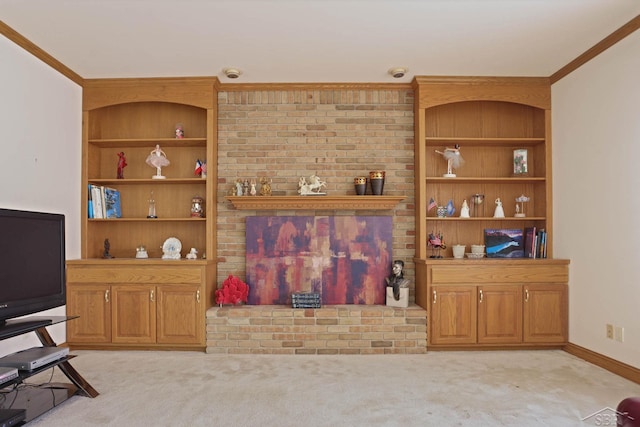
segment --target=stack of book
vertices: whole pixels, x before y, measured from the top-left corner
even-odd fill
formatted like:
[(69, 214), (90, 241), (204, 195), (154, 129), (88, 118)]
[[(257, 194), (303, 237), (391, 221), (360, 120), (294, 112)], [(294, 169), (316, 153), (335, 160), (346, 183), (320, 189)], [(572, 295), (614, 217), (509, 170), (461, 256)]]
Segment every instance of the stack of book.
[(291, 297), (292, 299), (292, 308), (321, 308), (321, 299), (319, 293), (292, 293)]
[(547, 258), (547, 232), (543, 229), (537, 230), (536, 227), (528, 227), (523, 230), (525, 235), (524, 242), (524, 253), (525, 258)]
[(98, 219), (109, 218), (122, 218), (120, 195), (120, 192), (116, 189), (113, 188), (89, 184), (88, 195), (88, 218), (94, 218)]

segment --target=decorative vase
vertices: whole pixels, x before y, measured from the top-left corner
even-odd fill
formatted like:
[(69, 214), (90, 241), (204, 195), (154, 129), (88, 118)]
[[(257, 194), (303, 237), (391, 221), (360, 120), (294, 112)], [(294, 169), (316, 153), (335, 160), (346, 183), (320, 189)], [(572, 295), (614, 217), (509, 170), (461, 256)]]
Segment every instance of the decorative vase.
[(447, 214), (447, 208), (444, 206), (438, 206), (436, 212), (438, 218), (445, 218)]
[(365, 177), (356, 177), (355, 179), (354, 177), (354, 182), (356, 195), (365, 195), (366, 191), (367, 183), (367, 178)]
[(373, 195), (382, 195), (384, 186), (385, 178), (385, 171), (371, 171), (369, 174), (370, 185), (371, 187), (371, 191)]
[(457, 259), (461, 259), (465, 257), (464, 256), (466, 249), (466, 245), (461, 245), (457, 244), (452, 246), (453, 257)]

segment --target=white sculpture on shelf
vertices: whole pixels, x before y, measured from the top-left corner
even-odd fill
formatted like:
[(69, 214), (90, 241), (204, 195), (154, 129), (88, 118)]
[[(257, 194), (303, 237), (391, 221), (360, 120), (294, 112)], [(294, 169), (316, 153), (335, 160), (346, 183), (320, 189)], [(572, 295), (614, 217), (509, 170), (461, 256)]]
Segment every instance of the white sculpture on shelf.
[(141, 245), (140, 247), (136, 248), (136, 258), (139, 259), (146, 259), (148, 258), (148, 254), (145, 247)]
[(189, 260), (193, 260), (197, 259), (197, 252), (196, 248), (191, 248), (189, 253), (184, 257)]
[(305, 177), (300, 177), (298, 185), (298, 193), (301, 195), (324, 195), (327, 193), (321, 192), (321, 188), (326, 187), (326, 182), (321, 180), (317, 175), (310, 175), (308, 183)]
[(445, 147), (444, 151), (435, 150), (435, 152), (442, 155), (447, 161), (447, 173), (443, 174), (443, 177), (451, 178), (455, 178), (457, 174), (453, 173), (453, 169), (459, 168), (464, 162), (464, 161), (460, 153), (460, 148), (459, 144), (455, 144), (454, 148)]
[(497, 198), (495, 201), (496, 207), (494, 213), (494, 218), (504, 218), (505, 216), (501, 200), (499, 199), (501, 198)]
[(462, 204), (460, 215), (461, 218), (470, 218), (470, 210), (466, 199), (465, 199)]
[(156, 175), (152, 176), (153, 179), (165, 179), (161, 172), (162, 167), (168, 166), (170, 163), (166, 155), (159, 145), (156, 145), (155, 149), (147, 156), (146, 161), (148, 165), (156, 168)]

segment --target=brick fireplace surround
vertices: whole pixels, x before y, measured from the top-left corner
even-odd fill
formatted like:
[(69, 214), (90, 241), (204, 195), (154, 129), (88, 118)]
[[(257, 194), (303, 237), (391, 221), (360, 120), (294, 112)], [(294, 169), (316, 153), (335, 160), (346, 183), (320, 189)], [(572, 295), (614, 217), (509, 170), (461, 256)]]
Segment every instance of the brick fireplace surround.
[(253, 305), (251, 306), (215, 307), (208, 309), (206, 317), (207, 353), (248, 354), (413, 354), (426, 353), (426, 311), (417, 305), (411, 305), (407, 308), (397, 308), (380, 305), (344, 305), (328, 306), (318, 309), (295, 309), (282, 305)]

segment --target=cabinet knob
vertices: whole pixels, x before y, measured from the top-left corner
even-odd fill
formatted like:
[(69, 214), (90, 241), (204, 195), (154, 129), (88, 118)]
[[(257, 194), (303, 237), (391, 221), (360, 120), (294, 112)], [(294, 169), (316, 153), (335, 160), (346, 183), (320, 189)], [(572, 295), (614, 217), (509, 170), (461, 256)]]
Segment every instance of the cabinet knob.
[(154, 302), (154, 290), (152, 290), (154, 289), (150, 290), (150, 301), (153, 302)]
[(198, 288), (196, 295), (196, 299), (197, 303), (200, 303), (200, 291)]
[(529, 290), (527, 289), (525, 289), (525, 302), (528, 302), (529, 300)]
[(483, 301), (483, 291), (481, 288), (479, 291), (479, 299), (480, 297), (479, 302), (482, 303)]
[(435, 304), (437, 300), (437, 295), (436, 290), (434, 290), (432, 291), (433, 297), (433, 304)]
[(109, 292), (111, 292), (107, 289), (106, 291), (105, 289), (104, 298), (106, 303), (109, 303)]

